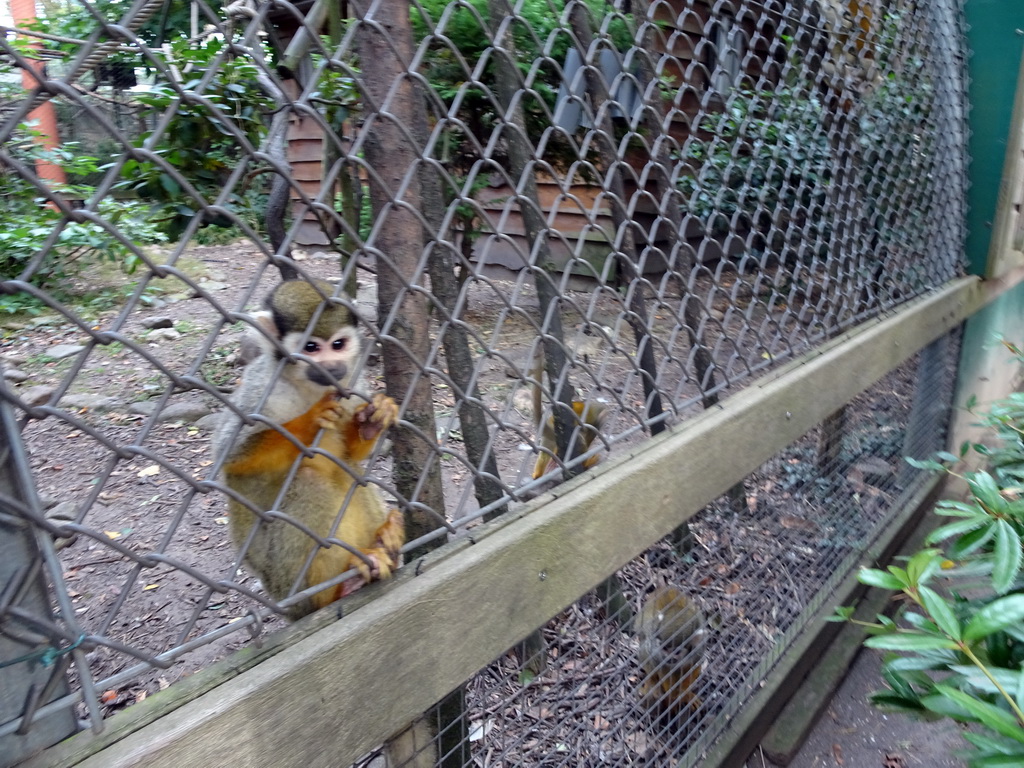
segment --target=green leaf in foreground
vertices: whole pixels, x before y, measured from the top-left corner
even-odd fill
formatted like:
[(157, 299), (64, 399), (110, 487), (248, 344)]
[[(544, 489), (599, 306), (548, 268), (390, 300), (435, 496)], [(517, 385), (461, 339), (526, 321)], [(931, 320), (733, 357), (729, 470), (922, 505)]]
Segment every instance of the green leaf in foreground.
[(890, 573), (876, 569), (863, 568), (858, 575), (858, 580), (862, 583), (867, 585), (889, 590), (899, 590), (903, 589), (905, 585), (896, 577)]
[(865, 646), (879, 649), (899, 651), (910, 651), (948, 649), (954, 649), (958, 647), (957, 642), (938, 635), (901, 633), (902, 634), (883, 635), (871, 637), (864, 641)]
[(1010, 589), (1020, 572), (1022, 559), (1022, 549), (1020, 537), (1014, 528), (1005, 520), (997, 520), (995, 524), (995, 542), (993, 570), (992, 578), (994, 587), (997, 593), (1004, 594)]
[[(1013, 715), (1006, 711), (957, 689), (940, 685), (936, 686), (937, 695), (955, 703), (983, 725), (1011, 739), (1024, 743), (1024, 728)], [(922, 701), (931, 710), (931, 696)]]
[(928, 587), (923, 586), (918, 589), (923, 605), (942, 632), (958, 641), (961, 637), (961, 627), (952, 609), (947, 602), (934, 591)]
[(996, 600), (984, 606), (970, 619), (964, 630), (963, 640), (970, 645), (980, 639), (1024, 620), (1024, 595), (1012, 595)]
[(1005, 514), (1007, 506), (1007, 500), (1001, 495), (999, 487), (992, 475), (986, 472), (980, 471), (967, 475), (967, 483), (974, 497), (993, 515), (1000, 515)]

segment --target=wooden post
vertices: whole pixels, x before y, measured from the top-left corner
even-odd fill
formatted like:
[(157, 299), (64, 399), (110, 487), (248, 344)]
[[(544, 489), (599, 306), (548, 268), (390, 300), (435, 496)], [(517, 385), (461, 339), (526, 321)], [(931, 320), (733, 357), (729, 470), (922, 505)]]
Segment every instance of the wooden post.
[[(17, 451), (23, 455), (21, 440), (10, 405), (0, 397), (0, 494), (15, 503), (0, 505), (0, 658), (0, 725), (22, 717), (27, 711), (34, 712), (39, 706), (69, 693), (67, 677), (62, 672), (66, 667), (66, 656), (50, 664), (44, 663), (42, 654), (51, 647), (51, 640), (10, 615), (8, 609), (14, 605), (49, 622), (54, 620), (43, 574), (42, 559), (29, 524), (19, 514), (16, 504), (28, 504), (24, 472), (19, 472), (14, 460)], [(13, 766), (33, 754), (66, 738), (77, 730), (75, 713), (70, 707), (32, 720), (13, 733), (0, 737), (0, 763)]]
[(992, 229), (985, 277), (997, 277), (1024, 263), (1024, 216), (1020, 210), (1024, 202), (1024, 57), (1022, 57), (1018, 78), (1013, 112), (1007, 138), (1007, 146), (1002, 177), (999, 186), (998, 200)]
[[(28, 114), (29, 121), (34, 123), (40, 134), (37, 138), (37, 142), (46, 149), (54, 149), (60, 147), (60, 142), (55, 109), (51, 101), (46, 100)], [(36, 21), (35, 0), (10, 0), (10, 9), (12, 18), (16, 27), (29, 27)], [(40, 179), (53, 183), (62, 184), (66, 183), (66, 177), (62, 166), (43, 160), (35, 160), (36, 171)], [(45, 78), (45, 65), (41, 59), (32, 59), (32, 66), (34, 73), (22, 70), (22, 83), (25, 90), (30, 92), (37, 88), (41, 79)], [(32, 47), (39, 48), (38, 43), (32, 43)]]

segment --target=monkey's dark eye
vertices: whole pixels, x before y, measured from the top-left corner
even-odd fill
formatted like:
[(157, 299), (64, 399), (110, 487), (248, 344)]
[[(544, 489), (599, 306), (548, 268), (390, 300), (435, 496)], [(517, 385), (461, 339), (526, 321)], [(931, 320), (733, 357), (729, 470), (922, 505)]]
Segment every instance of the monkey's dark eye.
[(347, 339), (343, 338), (339, 338), (334, 340), (331, 345), (333, 350), (339, 351), (344, 349), (347, 345)]
[(307, 353), (314, 353), (319, 351), (319, 343), (312, 341), (307, 341), (304, 346), (303, 351)]

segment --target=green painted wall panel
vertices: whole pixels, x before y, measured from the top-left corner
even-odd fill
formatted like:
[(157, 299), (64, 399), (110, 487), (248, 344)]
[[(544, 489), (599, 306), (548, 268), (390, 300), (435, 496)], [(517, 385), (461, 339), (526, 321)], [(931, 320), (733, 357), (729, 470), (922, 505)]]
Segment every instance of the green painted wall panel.
[(1016, 81), (1024, 43), (1024, 0), (966, 0), (965, 12), (968, 25), (969, 75), (970, 126), (972, 134), (969, 141), (971, 189), (968, 194), (968, 230), (966, 251), (971, 273), (982, 274), (987, 260), (992, 221), (994, 217), (1007, 145), (1007, 138), (1016, 87)]

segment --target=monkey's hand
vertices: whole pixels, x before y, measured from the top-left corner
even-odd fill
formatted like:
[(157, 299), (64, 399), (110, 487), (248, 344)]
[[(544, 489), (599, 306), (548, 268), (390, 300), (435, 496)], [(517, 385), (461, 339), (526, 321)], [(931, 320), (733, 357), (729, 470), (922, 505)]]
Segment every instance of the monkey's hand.
[(344, 406), (333, 392), (329, 392), (321, 398), (313, 408), (315, 411), (315, 421), (318, 426), (326, 430), (340, 430), (343, 422), (346, 411)]
[(266, 427), (253, 434), (233, 450), (224, 466), (225, 472), (230, 475), (257, 475), (273, 472), (286, 471), (301, 451), (295, 441), (306, 446), (311, 445), (320, 429), (338, 429), (345, 410), (333, 392), (328, 392), (304, 413), (280, 426), (291, 435), (291, 439), (277, 429)]
[(398, 420), (398, 405), (393, 399), (383, 394), (375, 394), (370, 402), (357, 409), (352, 415), (346, 435), (348, 458), (353, 461), (362, 461), (370, 454), (382, 432)]
[(399, 409), (395, 401), (391, 398), (383, 394), (376, 394), (371, 401), (356, 411), (354, 417), (359, 426), (360, 437), (364, 440), (376, 440), (383, 431), (397, 421)]

